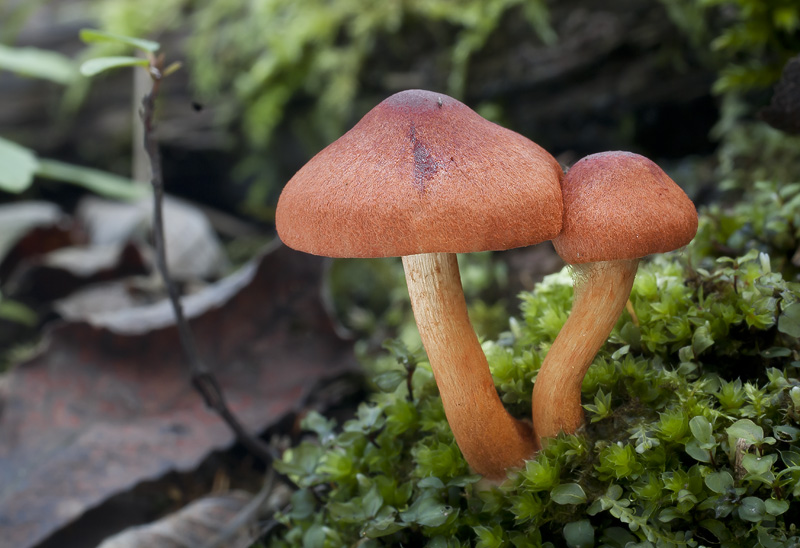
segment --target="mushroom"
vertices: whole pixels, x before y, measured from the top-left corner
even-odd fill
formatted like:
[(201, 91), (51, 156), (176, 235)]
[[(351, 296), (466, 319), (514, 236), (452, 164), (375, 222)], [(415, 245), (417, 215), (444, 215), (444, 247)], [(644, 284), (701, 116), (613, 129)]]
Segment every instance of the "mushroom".
[(564, 212), (562, 231), (553, 241), (556, 251), (572, 267), (575, 293), (570, 316), (551, 347), (536, 377), (532, 400), (533, 422), (538, 444), (544, 438), (556, 436), (560, 430), (571, 434), (582, 424), (581, 391), (582, 381), (596, 354), (611, 332), (628, 300), (640, 258), (650, 254), (672, 251), (688, 244), (694, 237), (698, 224), (696, 209), (685, 193), (650, 159), (628, 152), (606, 152), (585, 157), (576, 163), (563, 178), (562, 189)]
[(364, 116), (350, 131), (316, 155), (288, 182), (279, 199), (276, 215), (277, 232), (286, 245), (309, 253), (334, 257), (402, 257), (413, 311), (456, 442), (472, 470), (492, 480), (504, 480), (507, 468), (519, 466), (537, 450), (529, 423), (511, 417), (498, 397), (485, 356), (468, 317), (455, 254), (527, 246), (555, 237), (561, 226), (560, 166), (550, 154), (525, 137), (487, 121), (460, 102), (445, 95), (421, 90), (408, 90), (389, 97)]

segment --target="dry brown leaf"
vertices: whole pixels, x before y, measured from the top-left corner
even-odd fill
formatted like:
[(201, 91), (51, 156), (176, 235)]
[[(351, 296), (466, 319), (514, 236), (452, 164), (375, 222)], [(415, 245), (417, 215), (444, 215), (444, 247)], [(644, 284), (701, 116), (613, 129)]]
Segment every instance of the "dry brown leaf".
[[(220, 546), (227, 548), (247, 548), (252, 544), (257, 536), (256, 524), (257, 514), (248, 512), (248, 507), (254, 500), (253, 495), (240, 491), (224, 494), (208, 496), (193, 502), (184, 508), (153, 523), (130, 528), (102, 542), (97, 548), (199, 548), (206, 545), (229, 527), (234, 526)], [(243, 513), (246, 520), (240, 524), (231, 523)]]
[[(142, 481), (157, 478), (170, 470), (191, 471), (210, 451), (230, 446), (234, 437), (217, 416), (205, 409), (199, 396), (190, 387), (175, 328), (169, 324), (168, 312), (155, 310), (144, 316), (121, 312), (111, 321), (94, 325), (84, 322), (67, 323), (50, 331), (48, 348), (39, 356), (15, 368), (6, 378), (0, 421), (0, 546), (18, 548), (32, 547), (92, 507)], [(278, 246), (235, 279), (224, 280), (193, 297), (195, 304), (188, 307), (201, 356), (220, 379), (230, 406), (250, 430), (258, 433), (293, 410), (315, 384), (354, 368), (351, 345), (336, 336), (318, 298), (323, 260)]]

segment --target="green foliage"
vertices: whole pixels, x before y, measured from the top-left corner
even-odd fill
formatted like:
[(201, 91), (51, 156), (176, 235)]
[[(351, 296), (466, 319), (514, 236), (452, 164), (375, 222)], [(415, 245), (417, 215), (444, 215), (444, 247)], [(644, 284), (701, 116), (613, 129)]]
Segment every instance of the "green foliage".
[(29, 187), (33, 181), (34, 175), (38, 167), (38, 160), (34, 152), (13, 142), (0, 138), (0, 165), (3, 165), (3, 169), (0, 173), (0, 189), (9, 192), (20, 193)]
[(757, 112), (761, 105), (745, 99), (741, 94), (732, 91), (723, 96), (720, 117), (712, 132), (712, 137), (720, 141), (717, 157), (718, 161), (719, 185), (722, 190), (728, 190), (751, 187), (754, 181), (767, 181), (788, 184), (796, 180), (796, 175), (800, 170), (800, 136), (790, 135), (771, 127), (757, 118)]
[[(160, 44), (156, 42), (139, 38), (122, 35), (91, 29), (81, 29), (80, 35), (81, 40), (87, 44), (102, 43), (135, 48), (151, 56), (160, 49)], [(87, 60), (80, 67), (81, 74), (88, 77), (95, 76), (100, 73), (112, 69), (136, 66), (140, 66), (153, 70), (151, 59), (133, 56), (115, 56), (94, 57)]]
[(109, 42), (133, 47), (149, 53), (154, 53), (160, 49), (160, 44), (156, 42), (139, 38), (111, 33), (92, 29), (82, 29), (80, 32), (80, 38), (85, 43)]
[(146, 197), (150, 190), (128, 179), (110, 173), (48, 159), (38, 158), (34, 151), (0, 137), (0, 164), (3, 168), (0, 172), (0, 190), (13, 193), (19, 193), (28, 189), (37, 177), (75, 184), (101, 195), (111, 198), (123, 200), (131, 200)]
[[(422, 34), (411, 41), (422, 45), (427, 41), (451, 44), (430, 60), (431, 70), (446, 76), (447, 92), (457, 97), (463, 94), (470, 59), (487, 41), (510, 10), (516, 10), (545, 43), (555, 39), (544, 0), (470, 0), (456, 3), (450, 0), (410, 0), (399, 2), (348, 0), (268, 0), (254, 3), (248, 0), (120, 0), (113, 2), (97, 0), (95, 4), (105, 30), (129, 36), (154, 36), (179, 27), (188, 37), (186, 44), (187, 66), (199, 100), (216, 105), (222, 123), (243, 130), (246, 138), (243, 149), (253, 151), (252, 158), (241, 166), (240, 172), (260, 179), (249, 201), (251, 211), (261, 208), (269, 191), (283, 184), (282, 175), (274, 173), (265, 154), (290, 104), (305, 105), (287, 130), (312, 154), (335, 139), (370, 106), (357, 104), (357, 92), (371, 85), (363, 73), (367, 60), (377, 55), (390, 55), (404, 61), (410, 42), (396, 38), (411, 23)], [(103, 55), (115, 55), (104, 49)]]
[(793, 0), (661, 0), (671, 19), (690, 39), (694, 53), (718, 74), (712, 90), (722, 98), (720, 119), (711, 135), (720, 141), (719, 156), (720, 183), (723, 189), (746, 188), (754, 182), (763, 180), (787, 183), (795, 180), (800, 167), (800, 137), (787, 135), (770, 127), (756, 118), (758, 110), (765, 105), (766, 91), (777, 83), (788, 60), (800, 52), (800, 3)]
[[(549, 41), (553, 38), (543, 3), (517, 0), (454, 2), (443, 0), (414, 0), (406, 2), (378, 2), (305, 0), (301, 1), (275, 0), (257, 3), (234, 0), (220, 1), (202, 2), (194, 9), (190, 24), (194, 27), (188, 47), (196, 84), (201, 93), (211, 95), (232, 91), (248, 110), (244, 115), (245, 127), (255, 146), (263, 146), (269, 139), (288, 101), (297, 94), (307, 94), (315, 98), (314, 126), (326, 142), (336, 138), (351, 115), (364, 61), (380, 37), (396, 32), (408, 19), (419, 18), (435, 23), (440, 21), (460, 30), (444, 64), (449, 67), (451, 94), (460, 95), (466, 75), (466, 69), (470, 56), (484, 44), (505, 13), (511, 8), (525, 4), (524, 14), (536, 30)], [(131, 20), (117, 21), (121, 24), (131, 25)]]
[[(394, 341), (387, 346), (391, 354), (378, 357), (382, 372), (395, 371), (392, 382), (376, 382), (376, 391), (341, 428), (315, 414), (306, 418), (305, 427), (317, 436), (286, 453), (279, 467), (302, 487), (279, 518), (284, 527), (269, 540), (270, 546), (548, 546), (589, 547), (758, 546), (766, 548), (800, 545), (796, 525), (800, 493), (800, 286), (788, 255), (794, 242), (799, 190), (760, 185), (750, 198), (729, 212), (714, 207), (702, 216), (700, 234), (684, 253), (657, 257), (641, 265), (631, 297), (639, 325), (625, 312), (582, 384), (587, 424), (577, 435), (561, 435), (499, 487), (486, 487), (470, 474), (447, 426), (430, 369), (423, 356)], [(530, 410), (531, 382), (568, 313), (572, 295), (570, 276), (562, 271), (522, 296), (521, 318), (509, 321), (509, 330), (484, 345), (497, 388), (511, 411), (522, 418)]]
[[(34, 151), (13, 142), (0, 137), (0, 164), (3, 168), (0, 172), (0, 190), (12, 193), (20, 193), (28, 189), (37, 177), (75, 184), (98, 194), (114, 199), (129, 200), (145, 197), (149, 190), (128, 179), (106, 172), (49, 159), (39, 158)], [(78, 71), (72, 61), (56, 53), (27, 48), (15, 49), (0, 45), (0, 70), (9, 70), (33, 77), (45, 79), (66, 85), (75, 81)], [(80, 73), (91, 76), (108, 69), (124, 66), (148, 65), (148, 60), (131, 57), (103, 57), (89, 60), (80, 67)], [(151, 52), (157, 50), (159, 45), (154, 42), (90, 30), (83, 30), (80, 37), (87, 42), (108, 41), (135, 47)]]
[(128, 56), (108, 56), (90, 59), (82, 64), (80, 70), (81, 74), (88, 77), (95, 76), (100, 73), (111, 69), (136, 66), (148, 67), (149, 61), (146, 59)]
[(5, 70), (17, 73), (25, 76), (49, 80), (59, 84), (66, 85), (72, 82), (77, 76), (77, 70), (74, 62), (66, 56), (55, 52), (33, 48), (13, 48), (0, 44), (0, 70)]
[(674, 23), (687, 34), (696, 48), (708, 47), (709, 53), (701, 56), (718, 68), (719, 75), (714, 87), (716, 93), (738, 92), (771, 86), (777, 81), (786, 62), (800, 50), (800, 5), (792, 0), (661, 0)]
[(797, 53), (800, 42), (798, 35), (800, 28), (800, 6), (792, 0), (706, 0), (702, 3), (709, 7), (720, 8), (713, 12), (721, 15), (728, 21), (711, 43), (711, 48), (733, 62), (722, 68), (714, 89), (718, 92), (766, 87), (776, 82), (786, 61)]

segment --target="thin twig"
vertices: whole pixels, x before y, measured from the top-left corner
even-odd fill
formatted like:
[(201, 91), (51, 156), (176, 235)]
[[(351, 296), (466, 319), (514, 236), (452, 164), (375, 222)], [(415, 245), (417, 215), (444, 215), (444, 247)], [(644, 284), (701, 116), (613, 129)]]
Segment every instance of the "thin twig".
[(169, 273), (166, 257), (163, 216), (163, 198), (164, 188), (160, 154), (157, 140), (154, 135), (154, 118), (155, 102), (158, 95), (162, 78), (163, 58), (151, 58), (150, 75), (153, 83), (151, 90), (143, 99), (140, 114), (144, 129), (144, 147), (151, 165), (151, 183), (153, 188), (154, 242), (156, 254), (156, 265), (163, 279), (174, 311), (181, 344), (189, 366), (192, 385), (200, 394), (206, 405), (218, 414), (233, 431), (238, 441), (256, 456), (267, 464), (279, 458), (276, 452), (267, 444), (250, 434), (228, 406), (223, 392), (215, 376), (200, 358), (192, 332), (185, 317), (177, 288)]

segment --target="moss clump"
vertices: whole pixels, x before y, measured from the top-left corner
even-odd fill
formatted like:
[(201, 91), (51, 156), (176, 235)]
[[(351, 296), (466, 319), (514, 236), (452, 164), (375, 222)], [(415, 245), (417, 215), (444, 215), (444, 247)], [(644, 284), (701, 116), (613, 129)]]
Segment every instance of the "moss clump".
[[(561, 435), (499, 488), (480, 489), (453, 442), (426, 358), (394, 340), (372, 364), (375, 392), (341, 428), (316, 413), (306, 417), (304, 425), (314, 435), (285, 453), (280, 469), (300, 485), (279, 520), (286, 526), (270, 539), (271, 546), (566, 546), (570, 547), (681, 546), (799, 546), (800, 490), (800, 289), (789, 257), (797, 237), (800, 187), (779, 189), (762, 185), (744, 204), (726, 212), (715, 207), (703, 213), (698, 237), (685, 253), (656, 257), (641, 266), (631, 297), (638, 324), (625, 312), (582, 383), (587, 425), (575, 435)], [(499, 392), (511, 411), (522, 417), (529, 413), (532, 383), (543, 358), (567, 316), (572, 298), (571, 279), (565, 271), (547, 278), (532, 292), (522, 294), (521, 316), (510, 319), (509, 330), (484, 345)], [(723, 252), (745, 251), (730, 258)]]

